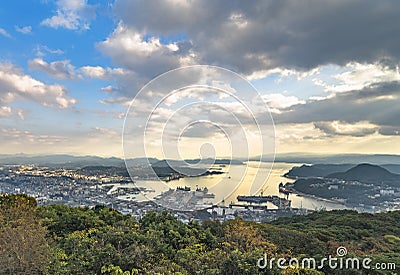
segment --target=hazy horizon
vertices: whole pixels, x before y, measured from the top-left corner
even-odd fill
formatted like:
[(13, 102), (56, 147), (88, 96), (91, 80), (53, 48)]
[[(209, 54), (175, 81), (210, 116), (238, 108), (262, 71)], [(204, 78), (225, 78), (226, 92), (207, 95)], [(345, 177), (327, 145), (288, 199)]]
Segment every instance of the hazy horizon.
[[(390, 159), (394, 159), (395, 164), (400, 164), (400, 154), (331, 154), (317, 153), (295, 152), (291, 153), (277, 154), (273, 160), (271, 156), (262, 157), (256, 156), (245, 158), (215, 157), (217, 158), (202, 158), (204, 159), (222, 160), (245, 161), (249, 160), (250, 161), (273, 162), (288, 162), (307, 163), (307, 161), (315, 159), (314, 163), (346, 163), (346, 159), (351, 163), (366, 163), (387, 164), (391, 164)], [(0, 161), (11, 158), (31, 159), (40, 158), (68, 159), (73, 158), (79, 159), (80, 158), (86, 159), (95, 158), (99, 158), (104, 160), (115, 159), (122, 161), (124, 161), (124, 157), (114, 156), (84, 155), (60, 154), (56, 153), (50, 154), (32, 154), (19, 153), (15, 154), (0, 154)], [(128, 158), (125, 160), (134, 160), (145, 159), (161, 161), (166, 160), (180, 161), (185, 160), (200, 160), (201, 158), (188, 158), (184, 159), (178, 158), (175, 159), (171, 158), (155, 158), (143, 156), (144, 157)], [(368, 159), (364, 159), (365, 156)]]

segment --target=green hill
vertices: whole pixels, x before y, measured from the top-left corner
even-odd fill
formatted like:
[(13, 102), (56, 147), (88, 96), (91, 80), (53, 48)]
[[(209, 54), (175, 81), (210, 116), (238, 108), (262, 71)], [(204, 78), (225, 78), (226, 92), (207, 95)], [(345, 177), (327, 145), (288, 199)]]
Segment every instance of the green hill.
[(374, 183), (375, 182), (392, 181), (396, 181), (400, 180), (400, 175), (391, 173), (386, 169), (376, 165), (368, 164), (364, 163), (356, 166), (350, 169), (345, 172), (340, 172), (331, 174), (326, 177), (331, 178), (335, 178), (342, 179), (347, 181), (352, 180), (363, 182), (370, 182)]
[[(84, 208), (73, 208), (62, 205), (52, 205), (44, 207), (38, 207), (35, 200), (25, 195), (0, 195), (0, 269), (0, 274), (245, 274), (397, 274), (400, 270), (400, 211), (378, 214), (361, 214), (351, 211), (316, 212), (306, 216), (297, 216), (263, 224), (236, 219), (224, 222), (213, 221), (183, 223), (168, 212), (149, 212), (139, 220), (106, 207), (98, 206), (92, 209)], [(307, 258), (312, 257), (319, 261), (324, 257), (336, 256), (336, 249), (340, 246), (347, 247), (348, 257), (372, 258), (371, 267), (376, 263), (392, 263), (397, 266), (389, 270), (330, 269), (328, 264), (317, 270), (297, 267), (283, 270), (275, 265), (271, 268), (259, 269), (256, 262), (261, 258)]]

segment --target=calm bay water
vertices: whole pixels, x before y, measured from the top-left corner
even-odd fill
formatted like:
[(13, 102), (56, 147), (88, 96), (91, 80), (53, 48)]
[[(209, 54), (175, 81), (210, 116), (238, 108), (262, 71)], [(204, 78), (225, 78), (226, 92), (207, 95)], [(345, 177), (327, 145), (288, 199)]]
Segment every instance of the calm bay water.
[[(137, 181), (137, 185), (156, 190), (145, 194), (147, 198), (152, 198), (162, 192), (172, 188), (188, 186), (193, 189), (208, 187), (209, 193), (213, 193), (217, 197), (212, 201), (215, 203), (224, 200), (226, 206), (231, 202), (236, 202), (237, 195), (261, 195), (276, 195), (284, 197), (284, 195), (279, 193), (279, 183), (293, 182), (294, 181), (281, 176), (289, 171), (293, 166), (297, 166), (302, 164), (286, 163), (274, 163), (270, 171), (271, 163), (264, 163), (250, 162), (245, 165), (241, 165), (221, 166), (217, 165), (213, 167), (226, 173), (223, 174), (195, 177), (182, 178), (178, 180), (171, 181), (166, 184), (154, 181)], [(292, 207), (300, 208), (301, 207), (309, 209), (318, 209), (325, 208), (328, 210), (345, 208), (344, 205), (308, 196), (302, 196), (290, 193), (289, 198), (292, 202)], [(270, 209), (275, 207), (269, 204)]]

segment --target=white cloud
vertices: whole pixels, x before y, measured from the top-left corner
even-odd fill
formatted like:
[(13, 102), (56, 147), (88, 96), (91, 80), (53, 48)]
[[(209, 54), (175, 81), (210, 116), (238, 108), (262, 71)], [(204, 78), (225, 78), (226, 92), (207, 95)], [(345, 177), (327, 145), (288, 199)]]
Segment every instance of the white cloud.
[(5, 29), (1, 28), (0, 29), (0, 35), (2, 35), (8, 38), (11, 38), (11, 36)]
[(289, 123), (285, 124), (279, 124), (275, 125), (276, 127), (276, 136), (278, 143), (286, 144), (290, 143), (294, 143), (300, 145), (304, 139), (317, 139), (322, 137), (321, 132), (316, 129), (312, 123), (308, 123), (296, 124)]
[(65, 53), (60, 49), (52, 49), (45, 45), (38, 45), (36, 48), (36, 55), (40, 57), (42, 57), (46, 55), (46, 53), (61, 55)]
[(20, 129), (12, 127), (4, 127), (4, 126), (0, 128), (0, 139), (5, 142), (0, 143), (0, 148), (2, 152), (7, 153), (11, 153), (20, 152), (22, 147), (25, 153), (40, 153), (49, 152), (49, 150), (55, 150), (55, 146), (59, 147), (60, 145), (64, 144), (69, 140), (65, 137), (58, 135), (46, 134), (34, 133), (30, 131)]
[[(366, 122), (358, 122), (350, 126), (339, 122), (338, 125), (331, 127), (339, 127), (334, 131), (338, 131), (342, 134), (327, 133), (318, 128), (312, 123), (280, 124), (276, 124), (276, 144), (278, 153), (293, 152), (302, 152), (323, 154), (328, 153), (336, 154), (340, 152), (353, 153), (379, 153), (396, 154), (400, 153), (400, 138), (398, 135), (394, 136), (391, 132), (390, 135), (384, 135), (377, 132), (369, 133), (375, 130), (374, 124)], [(344, 127), (350, 127), (344, 131)], [(331, 122), (327, 122), (329, 125)]]
[(146, 39), (144, 35), (134, 29), (127, 27), (121, 22), (111, 35), (104, 41), (97, 44), (98, 48), (105, 54), (110, 56), (116, 63), (133, 70), (140, 76), (153, 77), (168, 70), (193, 63), (193, 59), (194, 57), (191, 52), (182, 52), (184, 49), (180, 47), (180, 44), (175, 42), (173, 43), (163, 44), (158, 37), (151, 37)]
[(4, 106), (0, 106), (0, 118), (9, 117), (12, 115), (12, 109), (10, 107)]
[(262, 79), (271, 75), (277, 74), (280, 77), (277, 79), (277, 83), (281, 81), (283, 77), (294, 77), (298, 80), (302, 80), (303, 79), (314, 75), (319, 74), (319, 72), (320, 68), (318, 67), (308, 70), (300, 70), (290, 69), (277, 67), (275, 68), (261, 70), (257, 70), (246, 76), (247, 79), (251, 81), (253, 80), (257, 80)]
[(0, 103), (9, 103), (19, 99), (29, 100), (46, 107), (55, 108), (67, 108), (75, 104), (76, 100), (67, 96), (67, 88), (57, 84), (52, 85), (48, 85), (35, 79), (29, 75), (24, 74), (20, 69), (10, 64), (0, 64)]
[(101, 91), (110, 93), (116, 91), (118, 91), (118, 89), (110, 85), (107, 86), (100, 89)]
[(23, 34), (30, 34), (32, 31), (32, 27), (30, 26), (18, 27), (20, 26), (15, 26), (15, 30), (18, 32), (22, 33)]
[(12, 108), (8, 106), (0, 106), (0, 118), (18, 118), (23, 121), (24, 119), (25, 121), (25, 110), (21, 109)]
[(76, 68), (67, 60), (56, 61), (49, 63), (40, 58), (36, 58), (28, 62), (30, 69), (40, 70), (47, 73), (51, 77), (59, 79), (75, 79), (94, 78), (106, 80), (116, 81), (118, 85), (115, 87), (109, 85), (100, 89), (101, 91), (105, 92), (109, 95), (113, 96), (117, 95), (118, 97), (101, 100), (99, 102), (106, 105), (113, 104), (123, 104), (125, 107), (130, 100), (124, 96), (117, 98), (121, 95), (125, 93), (134, 95), (138, 90), (136, 85), (143, 82), (131, 71), (127, 69), (96, 66), (85, 66), (78, 68)]
[(400, 81), (399, 67), (391, 68), (378, 63), (372, 64), (351, 62), (342, 67), (338, 67), (337, 69), (343, 71), (333, 76), (327, 80), (315, 79), (313, 80), (315, 84), (324, 87), (325, 91), (334, 93), (339, 92), (346, 92), (356, 90), (360, 90), (371, 85), (378, 83), (396, 81)]
[(247, 79), (251, 81), (253, 80), (257, 80), (262, 79), (270, 75), (274, 74), (278, 74), (286, 76), (290, 74), (291, 74), (292, 71), (290, 70), (278, 68), (272, 68), (274, 69), (257, 70), (246, 76)]
[(340, 121), (322, 121), (318, 122), (314, 122), (315, 128), (320, 130), (329, 135), (342, 135), (347, 136), (362, 137), (373, 134), (378, 131), (379, 127), (367, 121), (361, 121), (354, 123), (348, 123)]
[(286, 96), (282, 94), (276, 93), (271, 93), (273, 94), (268, 94), (262, 95), (263, 100), (264, 100), (270, 109), (271, 112), (276, 113), (281, 113), (282, 109), (286, 109), (292, 106), (300, 104), (305, 104), (306, 102), (302, 100), (299, 100), (297, 97), (293, 96)]
[(85, 66), (80, 68), (81, 72), (88, 77), (92, 78), (107, 79), (118, 77), (126, 76), (130, 73), (129, 71), (121, 68), (104, 68), (100, 66)]
[[(69, 135), (64, 135), (52, 132), (47, 129), (27, 130), (16, 127), (11, 127), (0, 125), (0, 152), (7, 154), (19, 153), (23, 148), (23, 152), (29, 154), (53, 154), (56, 152), (75, 155), (87, 155), (112, 156), (122, 156), (120, 136), (120, 132), (102, 127), (96, 127), (78, 133), (72, 133)], [(100, 152), (98, 148), (103, 148)]]
[(57, 10), (55, 15), (42, 21), (41, 24), (42, 25), (48, 26), (56, 29), (60, 28), (64, 28), (72, 30), (86, 30), (90, 28), (90, 20), (95, 17), (94, 7), (88, 4), (86, 0), (60, 0), (56, 2), (57, 6)]
[[(85, 66), (78, 69), (80, 76), (90, 78), (95, 78), (103, 80), (107, 80), (112, 81), (116, 83), (116, 85), (109, 85), (100, 89), (102, 92), (106, 92), (109, 96), (110, 95), (117, 98), (111, 98), (98, 101), (103, 104), (121, 104), (126, 106), (126, 102), (131, 100), (133, 97), (139, 90), (142, 84), (144, 86), (145, 81), (137, 76), (134, 72), (128, 69), (119, 68), (115, 68), (96, 66)], [(128, 99), (128, 97), (132, 97), (132, 98)]]
[(36, 58), (28, 62), (30, 70), (38, 70), (46, 72), (50, 76), (59, 79), (68, 79), (83, 78), (84, 76), (90, 78), (96, 78), (104, 80), (120, 80), (125, 77), (125, 78), (134, 77), (132, 72), (126, 69), (120, 68), (113, 68), (97, 66), (84, 66), (80, 68), (75, 68), (70, 62), (70, 60), (64, 60), (56, 61), (49, 63), (45, 61), (41, 58)]
[(56, 61), (49, 63), (40, 58), (36, 58), (34, 59), (29, 61), (28, 64), (30, 69), (39, 70), (46, 72), (46, 73), (52, 77), (59, 79), (74, 79), (75, 77), (74, 66), (71, 65), (69, 60)]

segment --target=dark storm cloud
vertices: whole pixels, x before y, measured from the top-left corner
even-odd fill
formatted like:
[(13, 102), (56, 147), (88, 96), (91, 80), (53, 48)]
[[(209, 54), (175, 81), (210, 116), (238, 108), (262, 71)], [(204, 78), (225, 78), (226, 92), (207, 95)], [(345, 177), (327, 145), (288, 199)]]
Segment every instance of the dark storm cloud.
[(398, 62), (400, 55), (400, 3), (396, 1), (259, 1), (252, 1), (251, 5), (246, 1), (180, 1), (176, 0), (166, 1), (132, 1), (118, 0), (115, 4), (115, 13), (128, 27), (151, 35), (162, 36), (181, 36), (183, 41), (190, 41), (185, 47), (185, 53), (190, 46), (198, 61), (228, 67), (246, 74), (259, 70), (280, 66), (307, 69), (331, 63), (342, 65), (350, 61), (369, 62), (388, 60)]

